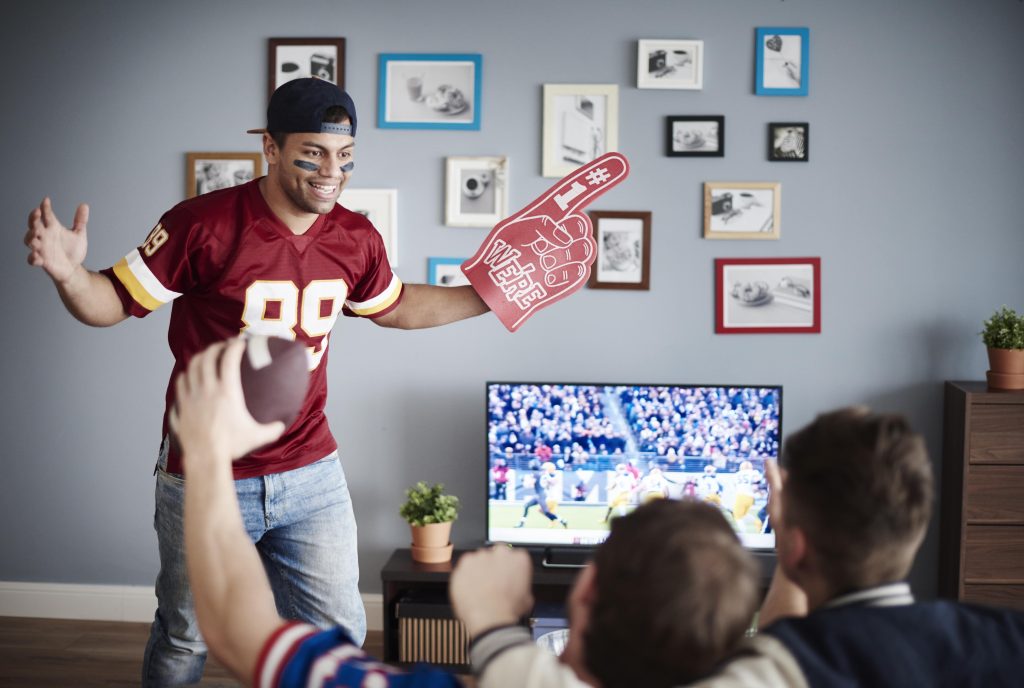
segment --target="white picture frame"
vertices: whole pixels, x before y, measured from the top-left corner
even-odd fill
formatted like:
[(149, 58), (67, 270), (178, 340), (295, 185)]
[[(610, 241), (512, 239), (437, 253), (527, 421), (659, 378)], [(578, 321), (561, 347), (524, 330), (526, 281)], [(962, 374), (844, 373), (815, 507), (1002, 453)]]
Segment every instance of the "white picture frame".
[(543, 89), (543, 101), (544, 115), (542, 151), (542, 177), (561, 178), (605, 153), (618, 150), (618, 84), (544, 84)]
[(339, 198), (338, 203), (348, 209), (366, 216), (382, 236), (390, 265), (394, 268), (398, 265), (397, 220), (397, 189), (379, 188), (345, 188)]
[(453, 156), (446, 159), (445, 225), (449, 226), (490, 228), (508, 216), (508, 158), (504, 156)]
[(640, 39), (637, 45), (637, 89), (666, 89), (703, 90), (704, 52), (704, 42), (700, 40), (680, 40)]

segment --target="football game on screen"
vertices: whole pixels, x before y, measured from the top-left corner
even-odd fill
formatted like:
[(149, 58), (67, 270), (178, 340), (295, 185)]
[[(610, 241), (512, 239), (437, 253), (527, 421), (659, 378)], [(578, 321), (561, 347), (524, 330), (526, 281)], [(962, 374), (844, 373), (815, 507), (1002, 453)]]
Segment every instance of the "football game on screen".
[(778, 458), (781, 436), (781, 387), (773, 386), (610, 385), (497, 382), (487, 384), (488, 480), (487, 540), (530, 545), (595, 545), (606, 539), (610, 521), (653, 499), (696, 499), (718, 506), (747, 548), (759, 549), (775, 546), (766, 508), (768, 493), (763, 462)]

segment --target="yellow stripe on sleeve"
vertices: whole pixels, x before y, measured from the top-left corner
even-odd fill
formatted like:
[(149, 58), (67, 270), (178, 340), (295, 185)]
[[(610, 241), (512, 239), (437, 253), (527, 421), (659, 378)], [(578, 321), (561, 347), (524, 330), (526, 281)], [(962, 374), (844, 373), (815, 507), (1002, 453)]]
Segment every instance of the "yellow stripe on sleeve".
[(349, 301), (347, 305), (353, 313), (359, 316), (366, 317), (371, 316), (384, 311), (389, 308), (396, 302), (400, 295), (402, 290), (402, 281), (394, 274), (393, 278), (387, 289), (380, 295), (370, 300), (358, 303)]
[(150, 311), (154, 311), (165, 303), (152, 296), (143, 286), (129, 267), (127, 257), (121, 259), (114, 265), (113, 270), (115, 274), (134, 300), (143, 307)]

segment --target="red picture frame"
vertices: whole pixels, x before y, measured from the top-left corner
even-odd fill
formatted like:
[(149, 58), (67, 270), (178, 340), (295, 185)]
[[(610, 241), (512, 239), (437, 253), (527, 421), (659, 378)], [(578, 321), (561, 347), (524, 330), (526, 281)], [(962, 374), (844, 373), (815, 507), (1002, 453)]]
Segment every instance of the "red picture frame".
[(821, 257), (797, 257), (793, 258), (715, 258), (716, 334), (784, 334), (803, 333), (812, 334), (821, 332)]

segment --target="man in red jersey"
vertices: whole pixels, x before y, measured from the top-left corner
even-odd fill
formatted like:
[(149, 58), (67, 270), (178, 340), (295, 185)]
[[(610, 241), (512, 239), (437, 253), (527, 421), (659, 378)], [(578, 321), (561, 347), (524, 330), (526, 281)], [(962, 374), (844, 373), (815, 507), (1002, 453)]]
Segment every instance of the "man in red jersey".
[[(142, 317), (173, 300), (168, 338), (175, 361), (171, 381), (185, 368), (191, 357), (211, 344), (246, 332), (301, 340), (308, 347), (311, 372), (310, 391), (298, 418), (278, 440), (234, 463), (235, 486), (249, 536), (261, 552), (281, 615), (321, 626), (342, 625), (359, 644), (365, 635), (365, 614), (359, 593), (356, 528), (347, 486), (324, 411), (328, 336), (339, 314), (367, 317), (378, 325), (408, 329), (441, 325), (485, 313), (488, 309), (472, 288), (405, 285), (391, 271), (380, 235), (365, 217), (339, 206), (336, 201), (352, 173), (357, 116), (351, 97), (327, 81), (300, 78), (279, 87), (270, 100), (262, 143), (269, 174), (257, 180), (190, 199), (165, 212), (143, 243), (111, 268), (95, 273), (84, 268), (88, 206), (79, 205), (70, 231), (55, 217), (48, 197), (28, 218), (29, 264), (40, 267), (51, 277), (65, 306), (75, 318), (91, 326), (111, 326), (131, 316)], [(164, 436), (157, 463), (156, 518), (161, 565), (156, 587), (159, 604), (144, 658), (143, 685), (179, 685), (200, 680), (207, 652), (196, 625), (183, 557), (182, 516), (184, 473), (178, 449), (168, 441), (167, 414), (174, 404), (175, 388), (167, 385)]]

